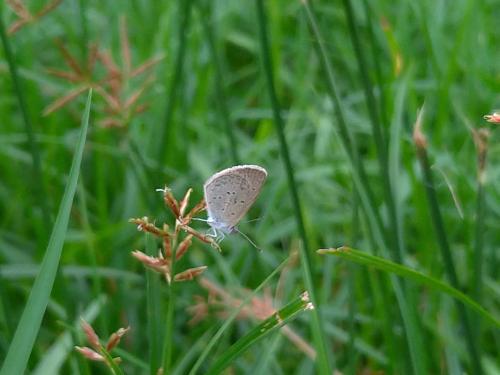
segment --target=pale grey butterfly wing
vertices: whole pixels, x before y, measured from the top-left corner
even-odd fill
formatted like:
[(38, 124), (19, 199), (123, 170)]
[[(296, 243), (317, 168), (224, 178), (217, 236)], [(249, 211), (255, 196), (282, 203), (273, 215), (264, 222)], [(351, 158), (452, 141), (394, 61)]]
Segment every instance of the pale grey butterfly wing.
[(227, 232), (231, 232), (255, 201), (267, 176), (267, 172), (264, 168), (254, 165), (243, 165), (226, 169), (215, 174), (207, 180), (204, 186), (204, 193), (206, 202), (210, 225), (220, 230)]

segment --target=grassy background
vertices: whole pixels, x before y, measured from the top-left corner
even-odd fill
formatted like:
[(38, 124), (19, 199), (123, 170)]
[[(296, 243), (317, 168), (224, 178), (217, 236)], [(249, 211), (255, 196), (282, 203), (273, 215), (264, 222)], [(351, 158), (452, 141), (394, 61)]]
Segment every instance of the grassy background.
[[(70, 71), (54, 41), (59, 39), (76, 59), (84, 62), (91, 41), (110, 51), (119, 66), (124, 62), (120, 48), (120, 17), (126, 18), (132, 65), (137, 66), (153, 57), (166, 56), (153, 69), (156, 77), (138, 101), (149, 108), (124, 120), (122, 129), (99, 127), (106, 115), (104, 98), (94, 91), (89, 132), (58, 274), (28, 367), (36, 373), (52, 373), (43, 366), (50, 352), (51, 364), (60, 363), (60, 373), (107, 373), (103, 365), (87, 365), (70, 346), (84, 342), (74, 323), (85, 313), (103, 339), (122, 325), (133, 327), (121, 346), (125, 374), (146, 373), (153, 340), (162, 340), (163, 330), (152, 334), (148, 327), (146, 283), (144, 267), (130, 256), (130, 250), (146, 248), (145, 239), (127, 219), (146, 216), (158, 223), (173, 221), (155, 189), (167, 184), (179, 199), (188, 187), (194, 188), (192, 204), (202, 197), (202, 182), (217, 170), (237, 164), (260, 164), (270, 173), (263, 190), (246, 219), (260, 218), (240, 226), (264, 251), (258, 252), (239, 236), (229, 236), (222, 244), (222, 254), (197, 241), (182, 262), (183, 268), (208, 265), (205, 276), (237, 296), (241, 287), (254, 289), (286, 258), (300, 249), (311, 259), (312, 289), (298, 261), (288, 266), (275, 307), (282, 307), (307, 288), (315, 295), (331, 367), (347, 374), (380, 371), (384, 373), (477, 373), (477, 361), (485, 373), (497, 374), (500, 335), (469, 311), (477, 356), (471, 356), (457, 309), (451, 298), (433, 290), (338, 258), (316, 255), (315, 249), (347, 245), (400, 262), (447, 282), (447, 261), (442, 257), (412, 136), (417, 110), (426, 102), (423, 124), (440, 212), (461, 288), (495, 316), (499, 314), (500, 177), (498, 135), (492, 124), (484, 196), (478, 195), (476, 152), (471, 130), (488, 126), (481, 117), (500, 105), (498, 6), (494, 0), (394, 2), (371, 0), (351, 2), (355, 28), (346, 16), (346, 1), (314, 1), (309, 13), (300, 1), (264, 2), (272, 63), (263, 58), (262, 28), (255, 1), (132, 1), (110, 2), (65, 0), (53, 11), (9, 37), (31, 131), (26, 127), (3, 45), (0, 66), (0, 363), (4, 360), (52, 231), (78, 137), (86, 94), (45, 117), (44, 108), (76, 86), (47, 73), (48, 68)], [(176, 285), (172, 368), (186, 374), (222, 321), (215, 313), (191, 327), (187, 308), (195, 303), (194, 296), (208, 294), (196, 281)], [(277, 331), (238, 356), (231, 365), (234, 373), (314, 373), (329, 366), (320, 355), (318, 366)], [(257, 319), (237, 320), (219, 341), (204, 367), (223, 355), (237, 339), (257, 325)], [(313, 346), (309, 313), (305, 312), (289, 326)], [(159, 320), (161, 324), (168, 301), (168, 287), (160, 284)], [(128, 80), (123, 92), (129, 96), (142, 85), (144, 75)], [(272, 75), (281, 111), (270, 99), (267, 76)], [(310, 30), (315, 19), (329, 67), (325, 69), (317, 34)], [(1, 18), (9, 26), (16, 17), (4, 3)], [(290, 154), (285, 154), (278, 134), (280, 117)], [(361, 66), (352, 41), (356, 35), (366, 65)], [(354, 144), (346, 149), (342, 131), (342, 120)], [(44, 1), (29, 1), (27, 6), (35, 12), (43, 6)], [(371, 123), (378, 124), (383, 143), (378, 142)], [(368, 189), (374, 197), (365, 205), (362, 196)], [(302, 216), (297, 208), (292, 189), (297, 189)], [(267, 284), (275, 294), (278, 277)], [(335, 82), (334, 87), (326, 70), (331, 69)], [(400, 234), (399, 247), (394, 242), (394, 233)], [(478, 247), (483, 255), (478, 269)], [(101, 65), (94, 74), (103, 75)], [(484, 198), (483, 210), (476, 206)]]

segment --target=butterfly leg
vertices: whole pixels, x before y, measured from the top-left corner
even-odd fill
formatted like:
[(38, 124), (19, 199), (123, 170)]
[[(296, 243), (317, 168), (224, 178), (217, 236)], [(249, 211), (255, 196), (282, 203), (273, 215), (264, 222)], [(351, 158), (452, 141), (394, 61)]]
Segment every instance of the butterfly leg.
[(223, 231), (218, 231), (217, 242), (220, 243), (225, 237), (225, 235)]
[(215, 228), (211, 227), (209, 233), (208, 231), (206, 235), (210, 237), (215, 238), (216, 238), (217, 240), (218, 236), (217, 232)]

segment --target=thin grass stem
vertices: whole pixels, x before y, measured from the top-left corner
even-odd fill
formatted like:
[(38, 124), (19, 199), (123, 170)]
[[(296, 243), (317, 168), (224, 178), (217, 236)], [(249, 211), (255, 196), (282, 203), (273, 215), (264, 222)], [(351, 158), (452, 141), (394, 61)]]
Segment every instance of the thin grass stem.
[(170, 374), (170, 369), (172, 361), (172, 357), (174, 341), (174, 317), (176, 298), (175, 291), (176, 287), (175, 274), (177, 243), (172, 243), (172, 253), (170, 269), (170, 275), (171, 279), (168, 290), (168, 298), (167, 313), (165, 327), (166, 327), (163, 350), (163, 374)]
[[(434, 182), (426, 147), (425, 142), (416, 142), (417, 157), (420, 163), (423, 175), (425, 188), (432, 222), (436, 235), (438, 244), (444, 264), (445, 271), (448, 279), (453, 287), (460, 290), (460, 286), (446, 232), (434, 184)], [(464, 332), (466, 345), (471, 362), (472, 373), (477, 374), (482, 374), (482, 368), (478, 349), (475, 342), (472, 329), (467, 312), (463, 303), (456, 301), (456, 306)], [(418, 129), (416, 127), (416, 133), (422, 136), (421, 133), (417, 133)]]
[(300, 247), (301, 266), (305, 285), (309, 293), (311, 301), (316, 308), (312, 312), (311, 327), (318, 357), (317, 362), (319, 373), (327, 375), (332, 373), (330, 359), (327, 350), (326, 338), (323, 329), (316, 297), (316, 293), (312, 277), (312, 264), (307, 235), (305, 229), (298, 191), (287, 143), (284, 132), (284, 125), (279, 102), (277, 96), (274, 84), (273, 67), (272, 59), (269, 45), (265, 11), (262, 0), (256, 0), (258, 24), (259, 28), (262, 63), (266, 80), (267, 87), (273, 113), (274, 122), (280, 145), (280, 151), (286, 172), (296, 219), (297, 227), (301, 239), (303, 243)]
[(384, 194), (389, 213), (391, 225), (391, 230), (389, 230), (391, 241), (391, 249), (393, 259), (400, 263), (402, 259), (403, 247), (399, 227), (399, 221), (397, 215), (394, 196), (392, 189), (389, 173), (388, 163), (387, 142), (384, 136), (383, 130), (379, 120), (377, 105), (373, 92), (373, 87), (368, 72), (366, 60), (356, 27), (354, 15), (350, 0), (343, 0), (344, 9), (347, 17), (350, 37), (354, 48), (359, 69), (366, 102), (376, 148), (380, 172), (384, 189)]
[(318, 26), (315, 14), (308, 1), (304, 1), (303, 3), (315, 43), (314, 44), (321, 66), (326, 76), (326, 86), (330, 97), (335, 107), (335, 116), (337, 121), (338, 129), (341, 141), (349, 161), (352, 167), (353, 180), (356, 190), (358, 191), (360, 203), (367, 217), (370, 228), (378, 247), (382, 248), (386, 247), (382, 221), (375, 204), (375, 198), (368, 179), (367, 174), (358, 151), (355, 140), (346, 122), (342, 102), (338, 93), (332, 68), (326, 51), (325, 44)]
[(477, 150), (477, 163), (478, 167), (477, 178), (476, 219), (474, 243), (474, 265), (473, 296), (478, 303), (482, 303), (483, 272), (484, 254), (485, 209), (485, 185), (487, 180), (486, 170), (488, 150), (488, 142), (489, 132), (481, 129), (474, 134)]
[(236, 138), (235, 138), (227, 105), (227, 99), (224, 81), (224, 76), (222, 72), (222, 65), (217, 48), (214, 27), (215, 22), (212, 9), (214, 3), (210, 0), (208, 5), (205, 1), (202, 0), (197, 2), (200, 12), (200, 16), (207, 40), (211, 55), (213, 68), (215, 74), (214, 79), (217, 105), (219, 110), (219, 114), (221, 121), (224, 125), (230, 148), (231, 156), (235, 165), (240, 164), (240, 159), (238, 155)]
[[(356, 287), (355, 283), (356, 277), (356, 269), (353, 265), (349, 265), (347, 269), (348, 275), (348, 307), (347, 305), (348, 313), (348, 320), (347, 322), (349, 334), (348, 351), (347, 373), (354, 375), (356, 372), (356, 364), (359, 357), (355, 347), (355, 343), (357, 332), (355, 318), (358, 308), (356, 301)], [(360, 226), (359, 205), (359, 198), (355, 190), (352, 195), (352, 220), (351, 225), (352, 231), (350, 241), (355, 247), (360, 235), (359, 230)]]
[[(304, 6), (316, 44), (316, 50), (323, 69), (325, 72), (328, 92), (335, 106), (335, 113), (343, 146), (351, 164), (354, 184), (360, 198), (360, 203), (364, 211), (373, 238), (381, 249), (387, 249), (386, 236), (383, 224), (375, 203), (375, 198), (370, 186), (365, 169), (356, 146), (355, 140), (348, 127), (344, 116), (342, 103), (337, 91), (333, 72), (317, 22), (315, 14), (308, 1), (303, 1)], [(408, 313), (410, 308), (406, 300), (403, 287), (397, 278), (391, 278), (391, 282), (396, 294), (405, 332), (406, 340), (408, 346), (412, 364), (415, 374), (425, 373), (423, 362), (424, 356), (420, 345), (422, 341), (419, 332), (417, 322), (412, 318), (416, 315)], [(387, 198), (392, 202), (392, 194)], [(392, 234), (393, 242), (400, 243), (394, 240), (394, 234)], [(392, 254), (399, 254), (399, 251)]]
[[(363, 0), (364, 13), (368, 23), (368, 27), (367, 30), (371, 48), (372, 58), (374, 66), (375, 79), (379, 89), (379, 98), (378, 105), (380, 117), (382, 124), (388, 124), (389, 122), (386, 112), (386, 101), (385, 92), (383, 88), (383, 79), (380, 61), (378, 57), (382, 55), (382, 51), (377, 47), (376, 38), (374, 28), (375, 28), (373, 20), (374, 16), (374, 10), (370, 6), (367, 0)], [(382, 127), (381, 131), (384, 138), (387, 138), (387, 128)], [(375, 13), (375, 17), (377, 16)]]
[[(91, 226), (89, 218), (86, 193), (84, 185), (83, 178), (81, 178), (77, 188), (79, 210), (81, 217), (81, 221), (87, 244), (88, 250), (87, 252), (90, 262), (92, 270), (91, 272), (93, 297), (96, 301), (103, 293), (103, 288), (101, 278), (97, 271), (99, 265), (97, 258), (98, 249), (97, 249), (94, 232)], [(99, 331), (105, 334), (109, 333), (108, 326), (108, 313), (105, 308), (98, 316)]]
[(214, 335), (212, 337), (196, 361), (189, 373), (189, 375), (195, 375), (212, 349), (220, 340), (224, 333), (235, 319), (236, 319), (241, 310), (271, 281), (289, 262), (289, 258), (287, 258), (278, 265), (256, 288), (244, 298), (238, 307), (234, 309)]
[[(161, 366), (161, 314), (161, 298), (160, 281), (157, 273), (148, 269), (146, 272), (146, 302), (148, 327), (147, 327), (149, 339), (149, 375), (156, 375), (158, 370)], [(153, 256), (157, 256), (157, 247), (155, 241), (149, 233), (146, 236), (146, 250), (148, 255)]]
[(82, 57), (82, 61), (86, 61), (88, 56), (88, 24), (86, 16), (87, 2), (86, 0), (79, 0), (79, 18), (81, 31), (80, 40), (80, 44)]
[(45, 193), (41, 162), (40, 152), (39, 147), (35, 139), (34, 128), (29, 113), (21, 81), (18, 74), (18, 70), (15, 56), (11, 48), (10, 42), (6, 34), (3, 18), (3, 4), (0, 4), (0, 38), (2, 42), (10, 74), (14, 88), (14, 92), (16, 96), (22, 116), (24, 128), (28, 142), (28, 147), (30, 152), (33, 165), (32, 173), (33, 177), (32, 185), (36, 198), (34, 201), (40, 205), (42, 213), (43, 224), (46, 230), (46, 233), (50, 233), (51, 221), (50, 208), (48, 204), (48, 197)]
[(173, 120), (174, 111), (177, 103), (177, 99), (181, 96), (179, 93), (183, 73), (183, 69), (185, 62), (186, 40), (189, 29), (192, 0), (181, 0), (177, 2), (180, 7), (180, 21), (178, 25), (177, 35), (178, 41), (173, 74), (168, 84), (167, 99), (164, 120), (159, 129), (157, 136), (159, 140), (157, 159), (160, 164), (164, 161), (168, 163), (172, 161), (172, 158), (175, 154), (175, 134)]

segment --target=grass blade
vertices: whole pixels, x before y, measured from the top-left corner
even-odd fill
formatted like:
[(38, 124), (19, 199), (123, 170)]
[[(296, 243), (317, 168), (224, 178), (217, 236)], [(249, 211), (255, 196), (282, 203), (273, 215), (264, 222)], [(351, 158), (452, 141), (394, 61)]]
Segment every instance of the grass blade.
[(365, 252), (345, 247), (340, 248), (324, 249), (317, 250), (319, 254), (332, 254), (359, 264), (370, 266), (377, 269), (400, 276), (430, 287), (436, 290), (447, 294), (457, 300), (463, 303), (482, 317), (491, 324), (500, 328), (500, 319), (496, 318), (475, 301), (459, 290), (437, 279), (408, 267)]
[(300, 312), (310, 309), (312, 305), (310, 303), (306, 293), (305, 293), (291, 302), (267, 319), (255, 327), (249, 332), (245, 336), (241, 337), (238, 341), (225, 351), (225, 354), (216, 361), (212, 367), (208, 370), (207, 375), (219, 374), (237, 357), (251, 346), (263, 339), (280, 327), (285, 325), (293, 319), (297, 317)]
[(173, 118), (175, 107), (180, 96), (179, 89), (181, 83), (183, 70), (185, 63), (186, 39), (189, 29), (191, 14), (190, 16), (192, 0), (183, 0), (177, 2), (180, 8), (180, 13), (181, 17), (177, 34), (178, 39), (177, 50), (173, 75), (168, 86), (168, 93), (166, 106), (164, 123), (160, 127), (158, 134), (155, 133), (155, 138), (159, 139), (157, 159), (160, 163), (164, 161), (171, 163), (176, 151), (176, 147), (175, 132)]
[[(366, 171), (351, 131), (347, 124), (342, 102), (337, 90), (332, 67), (326, 49), (325, 43), (319, 29), (315, 14), (308, 1), (301, 2), (306, 12), (312, 33), (316, 43), (316, 51), (325, 73), (328, 92), (335, 107), (335, 113), (342, 142), (352, 168), (351, 169), (354, 185), (359, 196), (361, 205), (365, 214), (373, 239), (385, 254), (391, 249), (392, 258), (399, 259), (401, 253), (398, 249), (402, 247), (401, 237), (396, 232), (400, 232), (400, 226), (392, 214), (396, 213), (390, 181), (384, 179), (384, 191), (386, 200), (391, 212), (391, 225), (395, 224), (389, 234), (385, 229), (375, 201), (375, 196), (369, 182)], [(416, 315), (411, 308), (411, 304), (407, 302), (407, 294), (397, 278), (390, 278), (397, 299), (413, 370), (415, 374), (426, 373), (426, 358), (422, 349), (422, 339), (420, 333), (420, 329)], [(379, 165), (384, 175), (387, 170), (386, 164), (387, 160), (384, 148), (384, 163), (381, 162), (381, 153), (377, 152), (379, 159)], [(373, 126), (377, 126), (376, 132), (380, 131), (380, 137), (377, 147), (382, 147), (382, 131), (378, 127), (378, 122)], [(377, 113), (374, 106), (370, 111), (372, 115)], [(392, 248), (387, 244), (391, 242)], [(376, 121), (376, 116), (371, 118)]]
[(371, 187), (353, 135), (347, 123), (343, 105), (337, 89), (332, 67), (327, 54), (324, 40), (320, 32), (314, 11), (308, 2), (304, 0), (303, 5), (310, 25), (312, 37), (314, 38), (317, 54), (326, 78), (326, 82), (329, 96), (335, 108), (336, 121), (338, 125), (338, 130), (345, 152), (352, 167), (351, 169), (354, 185), (359, 196), (360, 203), (364, 211), (375, 240), (380, 247), (385, 247), (385, 242), (382, 221), (375, 204), (374, 194)]
[[(449, 281), (453, 287), (459, 289), (459, 282), (450, 247), (436, 191), (432, 172), (427, 151), (427, 142), (421, 128), (424, 111), (422, 109), (418, 115), (413, 135), (418, 159), (421, 166), (430, 214), (432, 222), (443, 261), (446, 274)], [(471, 361), (471, 366), (474, 374), (482, 374), (482, 368), (478, 349), (474, 339), (472, 327), (468, 316), (463, 304), (457, 301), (457, 308), (460, 320), (464, 330), (465, 341), (467, 345), (468, 351)]]
[(217, 48), (215, 37), (214, 25), (217, 24), (213, 16), (213, 11), (214, 3), (211, 1), (204, 1), (202, 0), (197, 3), (200, 13), (201, 20), (206, 36), (212, 59), (214, 72), (214, 79), (216, 94), (215, 95), (221, 119), (221, 121), (224, 125), (227, 136), (232, 159), (235, 165), (240, 164), (240, 159), (238, 155), (237, 143), (236, 140), (231, 122), (227, 101), (226, 91), (224, 85), (224, 77), (222, 70), (221, 60)]
[(395, 202), (395, 198), (389, 174), (388, 161), (387, 144), (381, 124), (380, 124), (376, 101), (373, 92), (373, 88), (369, 74), (365, 56), (361, 44), (356, 27), (354, 12), (350, 0), (343, 0), (344, 9), (346, 14), (349, 28), (349, 33), (355, 51), (364, 91), (365, 99), (368, 109), (374, 139), (377, 151), (377, 157), (384, 190), (384, 194), (390, 217), (392, 230), (389, 231), (390, 235), (392, 256), (396, 261), (401, 262), (403, 251), (402, 240), (400, 236), (401, 232), (399, 228), (400, 224), (398, 219)]
[(80, 133), (69, 175), (68, 181), (50, 239), (38, 274), (35, 280), (26, 305), (16, 330), (4, 363), (0, 371), (0, 375), (20, 374), (24, 373), (47, 306), (54, 283), (67, 230), (72, 203), (76, 190), (80, 167), (82, 159), (88, 126), (92, 93), (90, 90), (88, 97), (86, 107), (83, 115)]
[(485, 187), (487, 180), (486, 168), (488, 151), (488, 139), (490, 135), (486, 129), (480, 129), (473, 134), (477, 150), (477, 166), (478, 170), (477, 183), (476, 219), (475, 235), (474, 242), (474, 282), (473, 282), (474, 297), (480, 304), (482, 300), (483, 269), (484, 255), (484, 240), (485, 218)]
[(319, 306), (317, 302), (315, 289), (312, 277), (312, 264), (309, 249), (298, 192), (287, 142), (284, 133), (284, 125), (280, 106), (274, 85), (274, 79), (272, 69), (272, 61), (269, 44), (263, 0), (256, 0), (262, 58), (262, 63), (264, 70), (273, 113), (274, 121), (280, 144), (280, 152), (283, 159), (291, 195), (297, 226), (302, 243), (300, 250), (301, 265), (304, 282), (313, 304), (317, 308), (313, 310), (311, 320), (311, 326), (313, 337), (318, 355), (317, 362), (319, 373), (324, 374), (332, 374), (330, 359), (326, 347), (326, 339), (322, 325), (319, 312)]
[(223, 324), (211, 339), (197, 360), (193, 367), (189, 373), (191, 375), (196, 374), (201, 365), (208, 355), (210, 351), (221, 337), (222, 335), (233, 321), (234, 321), (240, 312), (242, 308), (250, 302), (265, 285), (289, 263), (289, 259), (287, 258), (277, 267), (264, 279), (260, 285), (259, 285), (249, 294), (246, 297), (241, 303), (231, 314), (224, 322)]
[(36, 142), (32, 123), (28, 112), (28, 108), (19, 76), (16, 63), (16, 59), (11, 49), (10, 43), (5, 31), (3, 19), (3, 5), (0, 3), (0, 38), (2, 42), (11, 77), (13, 82), (14, 89), (20, 109), (28, 142), (30, 152), (33, 165), (33, 183), (31, 184), (37, 197), (34, 201), (41, 205), (43, 220), (48, 233), (51, 221), (50, 211), (47, 202), (47, 196), (44, 192), (44, 185), (42, 175), (42, 171), (40, 153), (38, 146)]

